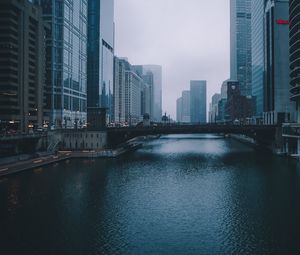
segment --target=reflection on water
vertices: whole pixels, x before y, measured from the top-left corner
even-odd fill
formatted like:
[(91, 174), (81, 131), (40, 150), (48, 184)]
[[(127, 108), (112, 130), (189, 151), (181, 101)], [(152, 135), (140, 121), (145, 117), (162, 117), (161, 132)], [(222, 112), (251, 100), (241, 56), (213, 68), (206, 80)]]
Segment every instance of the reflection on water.
[(150, 142), (136, 152), (114, 160), (73, 160), (46, 167), (41, 171), (34, 170), (6, 177), (6, 181), (0, 181), (0, 211), (1, 243), (3, 251), (10, 249), (8, 254), (183, 254), (300, 254), (299, 238), (300, 234), (300, 180), (297, 162), (272, 156), (264, 151), (256, 151), (233, 140), (217, 136), (190, 135), (178, 136), (173, 135)]

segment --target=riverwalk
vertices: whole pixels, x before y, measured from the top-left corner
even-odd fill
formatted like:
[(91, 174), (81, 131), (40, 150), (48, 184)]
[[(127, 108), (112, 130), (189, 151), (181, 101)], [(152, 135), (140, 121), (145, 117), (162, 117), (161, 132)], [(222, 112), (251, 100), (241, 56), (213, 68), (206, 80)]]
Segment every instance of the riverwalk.
[(19, 161), (7, 164), (0, 165), (0, 176), (11, 174), (23, 171), (30, 169), (36, 168), (51, 164), (70, 159), (75, 158), (114, 158), (119, 156), (123, 154), (137, 149), (141, 147), (142, 143), (137, 142), (129, 145), (128, 146), (115, 149), (106, 149), (97, 151), (93, 150), (77, 151), (60, 151), (54, 155), (49, 155), (26, 160)]

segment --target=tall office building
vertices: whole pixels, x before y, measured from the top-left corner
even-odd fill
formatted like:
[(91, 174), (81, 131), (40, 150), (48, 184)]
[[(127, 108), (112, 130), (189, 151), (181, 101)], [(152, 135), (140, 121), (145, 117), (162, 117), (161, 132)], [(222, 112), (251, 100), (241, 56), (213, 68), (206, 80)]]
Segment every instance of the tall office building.
[(251, 24), (252, 44), (251, 48), (252, 52), (252, 95), (256, 97), (256, 103), (255, 116), (262, 116), (264, 109), (264, 7), (266, 0), (253, 0), (251, 4), (252, 6), (251, 11), (252, 15)]
[(289, 43), (290, 49), (289, 47), (290, 57), (290, 81), (291, 89), (290, 87), (291, 95), (291, 100), (295, 101), (297, 106), (297, 123), (300, 123), (300, 51), (299, 53), (300, 45), (300, 40), (297, 39), (300, 37), (300, 4), (299, 0), (291, 0), (289, 8), (290, 20)]
[(82, 127), (86, 125), (86, 97), (87, 73), (86, 69), (87, 61), (87, 0), (53, 1), (55, 0), (41, 0), (43, 12), (44, 21), (48, 24), (52, 31), (47, 36), (47, 74), (46, 78), (47, 92), (47, 105), (50, 109), (50, 124), (56, 128)]
[(143, 118), (142, 113), (142, 107), (143, 101), (142, 103), (143, 87), (144, 82), (143, 79), (137, 73), (135, 68), (127, 61), (125, 63), (125, 117), (125, 121), (130, 125), (135, 125), (140, 122)]
[(153, 75), (153, 92), (152, 115), (154, 121), (161, 121), (162, 115), (162, 67), (158, 65), (143, 65), (144, 74), (148, 73), (146, 72), (151, 72)]
[(190, 100), (191, 96), (190, 91), (186, 91), (188, 90), (182, 92), (182, 117), (181, 121), (185, 123), (189, 123), (191, 122), (190, 105)]
[(144, 103), (143, 101), (144, 106), (144, 110), (143, 114), (149, 114), (150, 119), (153, 119), (153, 104), (154, 96), (153, 92), (154, 84), (154, 77), (152, 72), (149, 71), (142, 75), (142, 77), (145, 84), (144, 87)]
[(223, 81), (221, 88), (221, 99), (227, 99), (227, 89), (228, 85), (227, 87), (227, 82), (231, 80), (230, 79), (226, 79), (228, 80)]
[(153, 112), (154, 96), (153, 92), (154, 88), (154, 76), (152, 72), (148, 70), (149, 71), (146, 71), (143, 65), (133, 65), (132, 67), (135, 73), (142, 78), (143, 82), (142, 87), (142, 115), (146, 114), (148, 115), (150, 120), (153, 120)]
[(289, 23), (289, 45), (290, 75), (290, 99), (295, 102), (296, 106), (296, 114), (295, 119), (296, 123), (289, 123), (283, 125), (283, 133), (285, 148), (285, 154), (296, 156), (299, 160), (300, 154), (300, 104), (300, 51), (299, 53), (300, 45), (300, 29), (299, 31), (300, 23), (300, 0), (289, 0), (289, 20), (280, 20), (280, 23)]
[(207, 88), (206, 81), (200, 80), (199, 81), (195, 80), (194, 81), (190, 81), (190, 92), (191, 96), (190, 103), (190, 108), (191, 122), (194, 123), (206, 123), (207, 119), (206, 115), (207, 113), (206, 104), (207, 106)]
[(177, 122), (182, 122), (182, 97), (181, 97), (177, 99), (176, 102), (176, 118)]
[(124, 123), (125, 121), (125, 76), (126, 64), (126, 60), (115, 57), (114, 60), (114, 86), (113, 90), (114, 98), (113, 96), (114, 104), (114, 111), (113, 115), (115, 124), (116, 123)]
[(107, 108), (107, 122), (111, 121), (113, 117), (113, 89), (114, 69), (113, 71), (114, 63), (114, 0), (88, 0), (88, 39), (87, 50), (88, 54), (87, 73), (87, 96), (88, 116), (93, 116), (95, 110), (97, 113), (97, 108)]
[(293, 104), (290, 100), (289, 87), (290, 80), (289, 75), (290, 77), (289, 46), (289, 4), (288, 0), (268, 0), (266, 4), (265, 11), (265, 74), (265, 111), (263, 115), (265, 125), (266, 124), (276, 124), (284, 122), (288, 122), (294, 119), (295, 108)]
[(19, 1), (13, 0), (1, 0), (0, 3), (0, 124), (2, 128), (13, 129), (27, 133), (28, 128), (37, 127), (41, 127), (47, 119), (44, 113), (45, 73), (45, 38), (46, 28), (42, 19), (42, 11), (41, 7), (26, 0)]
[(219, 102), (221, 99), (221, 94), (216, 93), (212, 96), (212, 100), (210, 105), (209, 118), (209, 122), (211, 123), (215, 123), (217, 121), (218, 117), (218, 106)]
[(251, 95), (252, 91), (251, 84), (252, 75), (251, 74), (251, 59), (252, 61), (251, 52), (251, 0), (230, 0), (230, 62), (231, 60), (230, 66), (231, 80), (237, 80), (240, 82), (240, 86), (242, 95)]

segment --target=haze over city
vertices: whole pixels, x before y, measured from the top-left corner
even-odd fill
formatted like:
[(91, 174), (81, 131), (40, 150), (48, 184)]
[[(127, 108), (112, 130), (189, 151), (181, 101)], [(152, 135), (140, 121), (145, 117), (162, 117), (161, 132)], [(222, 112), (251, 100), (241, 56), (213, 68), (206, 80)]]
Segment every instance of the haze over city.
[(0, 0), (0, 234), (1, 254), (83, 255), (155, 255), (300, 254), (300, 42), (300, 0), (14, 0)]
[(132, 64), (158, 64), (162, 66), (163, 74), (163, 112), (168, 112), (174, 119), (176, 115), (176, 99), (181, 96), (182, 90), (189, 89), (190, 84), (190, 80), (207, 80), (207, 98), (209, 99), (214, 93), (219, 92), (222, 82), (230, 77), (229, 70), (229, 49), (230, 21), (229, 0), (218, 0), (218, 7), (215, 1), (191, 0), (115, 0), (115, 52), (118, 57), (127, 57)]

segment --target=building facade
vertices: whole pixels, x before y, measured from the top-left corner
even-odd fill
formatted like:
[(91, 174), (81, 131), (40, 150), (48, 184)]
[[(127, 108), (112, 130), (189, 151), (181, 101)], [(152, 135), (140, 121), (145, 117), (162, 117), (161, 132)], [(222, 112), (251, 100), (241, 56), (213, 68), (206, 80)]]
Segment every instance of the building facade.
[(230, 79), (239, 81), (242, 95), (251, 95), (252, 91), (252, 85), (251, 81), (252, 77), (251, 70), (251, 63), (252, 59), (251, 52), (251, 0), (230, 0), (230, 75)]
[(300, 23), (300, 2), (297, 0), (291, 0), (289, 6), (290, 24), (289, 39), (290, 73), (290, 84), (291, 100), (296, 103), (297, 111), (297, 115), (296, 122), (300, 124), (300, 51), (299, 53), (300, 45), (300, 29), (299, 31)]
[(212, 96), (212, 100), (210, 106), (209, 117), (209, 121), (210, 123), (214, 123), (217, 122), (218, 118), (218, 106), (219, 102), (221, 99), (221, 94), (216, 93)]
[(207, 119), (206, 115), (207, 113), (207, 86), (206, 81), (201, 81), (193, 80), (195, 81), (190, 81), (190, 96), (191, 94), (190, 103), (190, 108), (191, 122), (194, 123), (206, 123)]
[(115, 57), (114, 60), (114, 87), (113, 91), (114, 97), (113, 96), (114, 104), (114, 109), (113, 118), (115, 123), (125, 123), (125, 79), (126, 61), (122, 59)]
[(177, 99), (176, 102), (176, 118), (177, 122), (180, 122), (178, 123), (182, 122), (182, 97), (181, 97)]
[(49, 120), (45, 111), (45, 77), (46, 73), (45, 42), (45, 37), (47, 30), (42, 18), (42, 11), (41, 7), (26, 0), (19, 1), (11, 0), (2, 0), (0, 3), (0, 121), (1, 129), (7, 130), (11, 129), (22, 132), (27, 132), (29, 129), (41, 127)]
[(139, 122), (143, 120), (142, 113), (142, 99), (143, 79), (136, 73), (134, 68), (130, 65), (130, 63), (126, 61), (125, 80), (125, 120), (128, 125), (135, 125), (139, 123)]
[(255, 0), (257, 1), (252, 1), (251, 6), (252, 17), (251, 22), (251, 35), (252, 33), (251, 40), (252, 44), (251, 48), (252, 52), (252, 95), (256, 97), (256, 105), (255, 114), (257, 117), (261, 117), (264, 110), (264, 7), (266, 0)]
[(88, 0), (88, 44), (87, 51), (88, 55), (87, 72), (87, 88), (88, 108), (107, 108), (107, 122), (112, 122), (114, 113), (113, 104), (113, 90), (114, 68), (114, 0)]
[(218, 123), (222, 123), (227, 122), (225, 121), (229, 118), (228, 117), (226, 114), (226, 109), (227, 99), (225, 98), (221, 98), (221, 100), (219, 100), (218, 105), (218, 114), (217, 121)]
[[(300, 45), (300, 29), (299, 31), (300, 23), (300, 4), (299, 0), (290, 0), (289, 3), (289, 45), (290, 75), (290, 98), (296, 105), (296, 112), (295, 123), (284, 124), (283, 129), (284, 145), (284, 152), (288, 154), (297, 157), (299, 160), (300, 154), (300, 51), (299, 53)], [(281, 23), (287, 23), (287, 21), (281, 20)]]
[(191, 97), (190, 91), (186, 90), (182, 92), (182, 117), (181, 122), (186, 123), (190, 123), (191, 121), (190, 105), (190, 101)]
[(144, 93), (143, 100), (143, 104), (144, 110), (141, 112), (144, 114), (148, 114), (151, 121), (153, 118), (153, 112), (154, 96), (153, 92), (154, 84), (154, 77), (152, 72), (149, 71), (142, 75), (142, 78), (144, 82), (144, 90), (143, 95)]
[(87, 104), (87, 19), (88, 5), (87, 0), (59, 1), (49, 0), (42, 0), (43, 14), (44, 20), (49, 26), (52, 32), (47, 35), (47, 63), (51, 63), (47, 67), (46, 85), (47, 87), (47, 107), (50, 108), (50, 125), (55, 128), (65, 128), (82, 127), (86, 126), (87, 118), (86, 110)]
[(227, 83), (228, 87), (227, 92), (227, 100), (225, 109), (226, 115), (226, 120), (229, 121), (233, 122), (238, 121), (238, 123), (248, 124), (251, 123), (251, 116), (252, 118), (254, 111), (255, 113), (255, 98), (251, 96), (247, 96), (241, 95), (239, 83), (238, 81), (228, 81)]
[(226, 99), (227, 97), (227, 82), (231, 80), (229, 79), (228, 79), (224, 81), (221, 86), (221, 97), (222, 99)]
[(266, 2), (265, 13), (265, 64), (264, 62), (265, 70), (265, 100), (264, 105), (265, 111), (263, 114), (263, 120), (265, 124), (279, 124), (285, 122), (289, 122), (294, 120), (295, 110), (294, 104), (290, 100), (289, 86), (290, 88), (289, 49), (289, 4), (288, 0), (282, 1), (270, 0)]
[(151, 113), (154, 122), (155, 121), (160, 122), (162, 117), (162, 67), (158, 65), (143, 65), (143, 71), (145, 75), (147, 72), (151, 72), (153, 75), (153, 89), (151, 89), (153, 94), (152, 109), (152, 115)]

